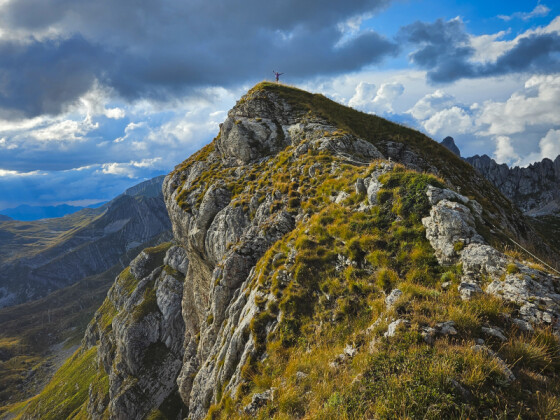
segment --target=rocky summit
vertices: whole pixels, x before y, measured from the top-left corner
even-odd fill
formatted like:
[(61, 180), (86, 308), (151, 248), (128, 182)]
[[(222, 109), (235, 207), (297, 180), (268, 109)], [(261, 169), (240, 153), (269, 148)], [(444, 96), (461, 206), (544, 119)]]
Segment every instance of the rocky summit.
[(441, 145), (445, 147), (449, 150), (456, 155), (460, 157), (461, 156), (460, 151), (460, 150), (455, 143), (454, 139), (452, 137), (448, 136), (447, 135), (440, 143)]
[(250, 90), (229, 112), (214, 141), (176, 167), (164, 180), (163, 193), (175, 236), (172, 242), (142, 251), (118, 277), (92, 321), (79, 348), (38, 396), (9, 408), (4, 416), (24, 418), (160, 419), (247, 418), (459, 418), (517, 417), (540, 418), (560, 416), (560, 277), (548, 265), (559, 252), (543, 243), (518, 209), (476, 171), (448, 149), (420, 133), (385, 120), (344, 107), (324, 97), (282, 85), (262, 83)]

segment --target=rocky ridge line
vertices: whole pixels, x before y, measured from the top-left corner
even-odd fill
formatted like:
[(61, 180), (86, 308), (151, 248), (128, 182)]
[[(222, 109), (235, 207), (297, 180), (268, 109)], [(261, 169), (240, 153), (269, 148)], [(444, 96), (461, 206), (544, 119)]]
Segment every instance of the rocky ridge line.
[[(539, 162), (534, 163), (526, 167), (510, 167), (506, 164), (499, 164), (493, 159), (486, 155), (462, 158), (470, 164), (495, 186), (520, 209), (529, 216), (540, 216), (560, 213), (560, 155), (553, 160), (546, 158)], [(439, 143), (460, 157), (460, 150), (456, 145), (453, 138), (448, 136)]]
[(465, 159), (469, 163), (497, 187), (500, 191), (514, 202), (522, 211), (531, 216), (537, 216), (560, 213), (560, 155), (554, 161), (546, 158), (541, 161), (522, 168), (518, 167), (511, 168), (504, 164), (499, 164), (486, 155), (480, 156), (476, 155)]
[(441, 265), (462, 264), (463, 275), (458, 289), (463, 299), (469, 299), (478, 293), (482, 293), (485, 286), (485, 292), (518, 305), (517, 318), (513, 319), (522, 329), (530, 331), (535, 324), (548, 324), (556, 331), (560, 330), (560, 278), (530, 264), (516, 261), (490, 246), (476, 231), (475, 220), (481, 217), (481, 208), (478, 203), (450, 190), (430, 186), (426, 192), (432, 206), (429, 217), (423, 218), (422, 222), (426, 229), (426, 236), (430, 242)]

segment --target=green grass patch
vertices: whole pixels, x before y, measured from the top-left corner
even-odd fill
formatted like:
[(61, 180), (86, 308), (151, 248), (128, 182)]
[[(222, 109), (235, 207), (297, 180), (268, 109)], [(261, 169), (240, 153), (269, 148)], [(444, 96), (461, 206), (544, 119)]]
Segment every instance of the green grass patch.
[(87, 404), (89, 387), (97, 374), (96, 355), (97, 347), (95, 346), (86, 351), (79, 349), (56, 373), (53, 378), (41, 393), (36, 397), (29, 401), (23, 413), (24, 417), (40, 418), (47, 420), (54, 420), (71, 418), (73, 413), (79, 411), (82, 405)]

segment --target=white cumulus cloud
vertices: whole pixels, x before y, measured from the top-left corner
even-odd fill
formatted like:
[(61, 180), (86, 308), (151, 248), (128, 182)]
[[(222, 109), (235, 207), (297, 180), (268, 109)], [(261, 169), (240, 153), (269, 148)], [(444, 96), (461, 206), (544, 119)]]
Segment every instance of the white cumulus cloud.
[(539, 144), (541, 152), (541, 158), (546, 158), (555, 159), (560, 153), (560, 130), (554, 130), (552, 129), (547, 132), (546, 136), (542, 138)]
[(368, 112), (373, 112), (381, 114), (388, 113), (393, 113), (393, 102), (402, 95), (404, 91), (404, 87), (403, 84), (397, 82), (383, 83), (377, 90), (375, 84), (362, 81), (356, 86), (354, 96), (349, 100), (348, 105), (355, 108)]
[(496, 139), (496, 148), (494, 154), (495, 159), (499, 163), (505, 163), (512, 164), (510, 163), (519, 159), (518, 155), (514, 149), (510, 138), (506, 136), (498, 136)]
[(560, 74), (544, 76), (540, 75), (530, 77), (526, 82), (523, 90), (513, 93), (507, 101), (501, 102), (488, 101), (483, 104), (478, 124), (485, 126), (481, 133), (487, 135), (509, 135), (524, 132), (529, 126), (560, 125), (560, 80)]
[(57, 121), (50, 124), (45, 127), (34, 130), (29, 133), (29, 136), (41, 141), (75, 141), (80, 140), (89, 132), (99, 127), (99, 123), (93, 123), (89, 117), (86, 117), (83, 121), (67, 120)]
[(463, 109), (457, 106), (454, 106), (437, 112), (421, 123), (426, 130), (426, 131), (432, 135), (447, 136), (450, 132), (454, 135), (472, 132), (473, 128), (473, 122), (471, 116)]
[(433, 116), (437, 113), (451, 107), (455, 104), (456, 100), (452, 95), (446, 93), (442, 90), (437, 89), (435, 92), (427, 94), (423, 97), (410, 109), (407, 112), (413, 116), (416, 120), (425, 120)]
[(348, 105), (355, 108), (360, 108), (366, 106), (371, 103), (376, 95), (377, 90), (375, 84), (361, 81), (356, 87), (354, 96), (349, 100)]
[(95, 171), (105, 174), (123, 176), (130, 178), (135, 178), (137, 174), (139, 168), (154, 168), (158, 162), (159, 162), (163, 159), (159, 158), (147, 159), (143, 159), (139, 161), (122, 162), (122, 163), (117, 162), (105, 163), (101, 165), (101, 170)]

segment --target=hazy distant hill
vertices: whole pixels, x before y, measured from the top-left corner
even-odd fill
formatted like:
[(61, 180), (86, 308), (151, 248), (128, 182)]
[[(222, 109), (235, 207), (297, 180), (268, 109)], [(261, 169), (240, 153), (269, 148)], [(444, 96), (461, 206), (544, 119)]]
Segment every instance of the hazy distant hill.
[[(22, 205), (12, 208), (0, 210), (0, 221), (11, 220), (26, 221), (30, 221), (48, 218), (57, 218), (65, 216), (87, 208), (98, 208), (107, 203), (102, 202), (86, 206), (74, 206), (65, 204), (54, 206), (38, 206)], [(126, 190), (123, 195), (135, 196), (140, 195), (147, 197), (155, 197), (161, 194), (161, 184), (164, 176), (159, 176), (136, 185)]]
[(0, 220), (6, 220), (1, 218), (2, 215), (7, 216), (12, 219), (22, 221), (29, 221), (47, 218), (54, 218), (61, 217), (76, 212), (85, 208), (95, 208), (100, 206), (104, 203), (98, 203), (98, 204), (87, 206), (75, 206), (64, 204), (56, 206), (37, 206), (21, 205), (14, 208), (11, 208), (0, 210)]
[(32, 221), (8, 221), (0, 223), (0, 307), (7, 306), (38, 298), (93, 274), (101, 273), (120, 261), (126, 252), (143, 244), (160, 234), (170, 229), (170, 223), (161, 192), (162, 177), (157, 177), (132, 188), (99, 208), (92, 209), (87, 208), (63, 217)]

